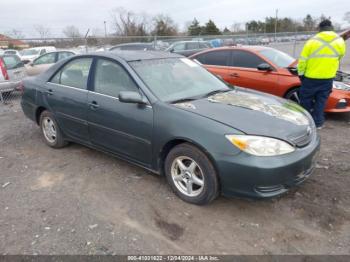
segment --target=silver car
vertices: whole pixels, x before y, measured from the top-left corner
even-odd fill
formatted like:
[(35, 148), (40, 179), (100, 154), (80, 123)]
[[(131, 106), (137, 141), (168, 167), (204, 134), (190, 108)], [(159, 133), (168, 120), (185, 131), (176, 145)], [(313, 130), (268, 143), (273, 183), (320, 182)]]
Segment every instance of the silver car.
[(4, 103), (7, 96), (12, 92), (19, 89), (21, 85), (21, 81), (27, 76), (24, 65), (20, 58), (16, 55), (8, 55), (4, 54), (0, 56), (0, 102)]

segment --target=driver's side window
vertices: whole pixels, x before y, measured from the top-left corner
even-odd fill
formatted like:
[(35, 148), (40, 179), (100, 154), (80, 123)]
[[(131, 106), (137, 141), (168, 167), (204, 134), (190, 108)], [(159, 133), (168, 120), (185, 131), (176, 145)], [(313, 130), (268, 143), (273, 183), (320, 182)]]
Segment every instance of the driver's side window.
[(33, 62), (34, 65), (46, 64), (50, 64), (55, 63), (55, 58), (56, 54), (54, 53), (50, 53), (45, 55), (44, 55), (40, 57)]
[(111, 61), (103, 59), (99, 59), (97, 62), (94, 80), (94, 91), (101, 94), (108, 95), (113, 97), (117, 97), (121, 91), (139, 91), (137, 86), (129, 75), (123, 67), (117, 63)]

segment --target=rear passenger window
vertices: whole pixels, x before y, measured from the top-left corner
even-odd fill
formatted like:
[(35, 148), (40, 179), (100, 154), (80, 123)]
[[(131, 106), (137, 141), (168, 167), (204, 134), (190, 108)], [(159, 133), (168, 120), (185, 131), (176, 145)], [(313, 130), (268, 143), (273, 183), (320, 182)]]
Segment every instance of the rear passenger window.
[(92, 61), (92, 58), (79, 58), (81, 59), (76, 59), (72, 61), (65, 65), (63, 69), (62, 69), (52, 78), (51, 82), (64, 85), (73, 87), (81, 89), (86, 89), (87, 87), (88, 76)]
[(201, 54), (195, 57), (195, 59), (199, 61), (200, 63), (208, 65), (227, 66), (229, 62), (230, 56), (230, 51), (213, 51), (207, 53)]
[(246, 51), (236, 50), (235, 50), (231, 52), (233, 52), (232, 62), (231, 60), (232, 66), (236, 67), (253, 68), (257, 68), (259, 64), (266, 63), (266, 62), (256, 55)]
[(138, 88), (134, 82), (129, 75), (122, 66), (114, 62), (108, 60), (100, 59), (97, 62), (95, 76), (94, 87), (94, 91), (98, 93), (107, 95), (117, 97), (121, 91), (138, 91)]

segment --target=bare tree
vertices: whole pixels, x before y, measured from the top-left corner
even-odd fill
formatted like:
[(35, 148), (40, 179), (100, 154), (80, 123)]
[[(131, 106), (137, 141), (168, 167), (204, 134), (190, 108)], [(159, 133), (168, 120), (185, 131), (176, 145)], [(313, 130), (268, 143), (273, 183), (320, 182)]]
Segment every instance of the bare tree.
[(242, 28), (242, 24), (238, 22), (234, 22), (231, 27), (231, 32), (239, 32), (242, 30), (241, 26)]
[(24, 35), (21, 30), (13, 29), (9, 31), (6, 34), (11, 37), (15, 39), (23, 39), (24, 37)]
[(72, 25), (68, 26), (67, 26), (62, 30), (64, 31), (62, 31), (65, 36), (71, 38), (78, 38), (82, 36), (79, 30), (76, 26)]
[(112, 15), (113, 26), (115, 30), (115, 34), (117, 35), (126, 36), (144, 36), (148, 34), (148, 19), (146, 14), (137, 14), (131, 11), (129, 11), (121, 7), (120, 7), (113, 10), (111, 15)]
[(35, 25), (34, 28), (39, 35), (41, 39), (43, 39), (47, 38), (51, 35), (50, 30), (50, 28), (43, 25)]
[(350, 11), (349, 11), (345, 13), (344, 16), (343, 20), (349, 23), (350, 23)]
[(159, 15), (153, 18), (154, 24), (154, 28), (152, 32), (152, 34), (160, 36), (171, 36), (176, 35), (178, 34), (178, 30), (177, 26), (172, 19), (172, 18), (166, 15)]

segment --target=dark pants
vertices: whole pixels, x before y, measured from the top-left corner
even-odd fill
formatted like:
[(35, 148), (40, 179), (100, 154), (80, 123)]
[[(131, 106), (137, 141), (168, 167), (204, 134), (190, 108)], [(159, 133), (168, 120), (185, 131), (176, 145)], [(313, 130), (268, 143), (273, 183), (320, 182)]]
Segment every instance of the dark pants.
[(312, 79), (304, 77), (302, 80), (302, 85), (300, 89), (299, 94), (301, 104), (312, 116), (314, 120), (317, 127), (323, 126), (324, 122), (324, 111), (326, 104), (328, 98), (332, 90), (333, 83), (333, 79)]

